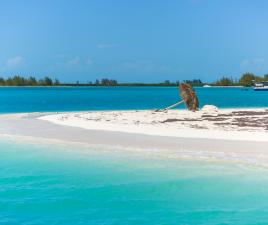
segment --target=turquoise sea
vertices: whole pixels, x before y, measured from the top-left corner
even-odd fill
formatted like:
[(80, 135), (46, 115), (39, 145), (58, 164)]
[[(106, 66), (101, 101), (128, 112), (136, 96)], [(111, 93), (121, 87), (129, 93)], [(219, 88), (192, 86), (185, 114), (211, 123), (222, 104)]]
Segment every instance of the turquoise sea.
[[(165, 224), (169, 225), (186, 224), (268, 224), (268, 169), (260, 167), (235, 163), (227, 163), (193, 159), (185, 160), (162, 158), (152, 155), (145, 155), (137, 152), (122, 150), (112, 146), (108, 149), (62, 143), (20, 140), (11, 137), (7, 138), (0, 137), (0, 225), (72, 225), (101, 224), (105, 225), (150, 224)], [(177, 88), (160, 88), (142, 87), (119, 88), (0, 88), (0, 113), (17, 112), (97, 110), (128, 109), (142, 109), (159, 108), (176, 102), (178, 98)], [(205, 88), (196, 88), (197, 92), (200, 97), (201, 105), (212, 104), (222, 107), (268, 107), (268, 92), (243, 91), (239, 89)]]
[(61, 145), (15, 143), (11, 140), (2, 140), (0, 146), (0, 224), (10, 224), (14, 225), (27, 224), (45, 224), (141, 224), (251, 224), (268, 224), (268, 173), (266, 169), (236, 164), (225, 164), (217, 162), (209, 162), (193, 160), (177, 160), (148, 157), (132, 152), (108, 151), (86, 147), (67, 146)]
[[(22, 87), (18, 88), (10, 87), (2, 87), (0, 90), (0, 113), (58, 111), (70, 111), (93, 110), (109, 110), (150, 109), (162, 108), (175, 103), (180, 100), (177, 87), (51, 87)], [(253, 107), (268, 107), (268, 92), (256, 92), (252, 90), (245, 91), (243, 88), (195, 88), (200, 100), (200, 105), (212, 104), (222, 108)]]

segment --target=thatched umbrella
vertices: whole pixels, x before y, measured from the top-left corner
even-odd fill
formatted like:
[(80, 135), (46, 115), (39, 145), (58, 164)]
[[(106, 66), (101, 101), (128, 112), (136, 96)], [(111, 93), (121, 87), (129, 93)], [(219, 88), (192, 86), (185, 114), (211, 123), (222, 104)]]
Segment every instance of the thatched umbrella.
[(179, 85), (180, 93), (180, 94), (187, 107), (190, 111), (197, 111), (199, 107), (199, 102), (196, 94), (191, 85), (183, 83)]
[(183, 83), (179, 85), (179, 88), (180, 94), (183, 100), (170, 106), (165, 108), (166, 109), (160, 110), (155, 110), (158, 111), (166, 111), (179, 105), (183, 103), (185, 103), (188, 109), (188, 110), (193, 111), (197, 111), (199, 107), (199, 102), (196, 94), (191, 85), (184, 83)]

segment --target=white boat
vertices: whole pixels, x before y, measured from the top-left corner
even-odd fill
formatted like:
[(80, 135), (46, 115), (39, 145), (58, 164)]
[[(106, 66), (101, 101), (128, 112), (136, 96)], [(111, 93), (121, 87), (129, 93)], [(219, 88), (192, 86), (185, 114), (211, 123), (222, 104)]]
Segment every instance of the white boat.
[(207, 88), (212, 86), (208, 85), (204, 85), (203, 87)]
[(254, 90), (257, 91), (268, 91), (268, 82), (257, 82), (259, 83), (255, 83), (254, 86)]

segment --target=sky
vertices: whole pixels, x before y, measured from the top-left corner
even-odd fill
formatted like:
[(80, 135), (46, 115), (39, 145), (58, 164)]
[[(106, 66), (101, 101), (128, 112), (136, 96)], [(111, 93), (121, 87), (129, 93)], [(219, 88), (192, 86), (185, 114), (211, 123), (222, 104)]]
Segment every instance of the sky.
[(200, 78), (204, 81), (214, 81), (222, 76), (238, 77), (245, 72), (252, 72), (258, 75), (268, 74), (268, 1), (254, 0), (122, 0), (23, 0), (0, 0), (0, 75), (6, 77), (17, 74), (25, 76), (34, 76), (38, 77), (49, 76), (65, 82), (86, 82), (104, 78), (116, 79), (120, 82), (159, 82), (167, 80), (175, 81), (179, 80)]

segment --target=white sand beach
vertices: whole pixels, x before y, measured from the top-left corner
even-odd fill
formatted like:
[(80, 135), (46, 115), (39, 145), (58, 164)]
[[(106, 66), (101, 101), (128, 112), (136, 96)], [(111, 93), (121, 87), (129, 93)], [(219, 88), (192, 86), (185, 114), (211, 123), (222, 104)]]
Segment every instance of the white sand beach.
[(218, 110), (208, 107), (208, 110), (204, 109), (197, 112), (191, 112), (184, 110), (171, 110), (167, 112), (157, 112), (148, 110), (134, 111), (106, 111), (84, 112), (54, 113), (35, 113), (13, 114), (0, 115), (0, 136), (7, 136), (17, 138), (21, 138), (27, 140), (41, 140), (52, 144), (56, 141), (72, 144), (78, 144), (103, 147), (118, 151), (134, 151), (144, 154), (157, 155), (161, 157), (174, 158), (195, 158), (209, 160), (219, 160), (240, 162), (268, 166), (268, 133), (267, 129), (268, 121), (268, 110), (264, 109), (228, 109)]
[(205, 106), (202, 110), (195, 112), (184, 110), (172, 110), (161, 112), (147, 110), (133, 111), (113, 111), (91, 112), (69, 113), (64, 113), (48, 115), (38, 118), (40, 119), (61, 125), (93, 130), (117, 131), (121, 132), (142, 134), (160, 136), (176, 137), (195, 138), (205, 138), (214, 139), (237, 140), (268, 141), (268, 110), (264, 109), (235, 109), (229, 109), (219, 110), (212, 106)]

